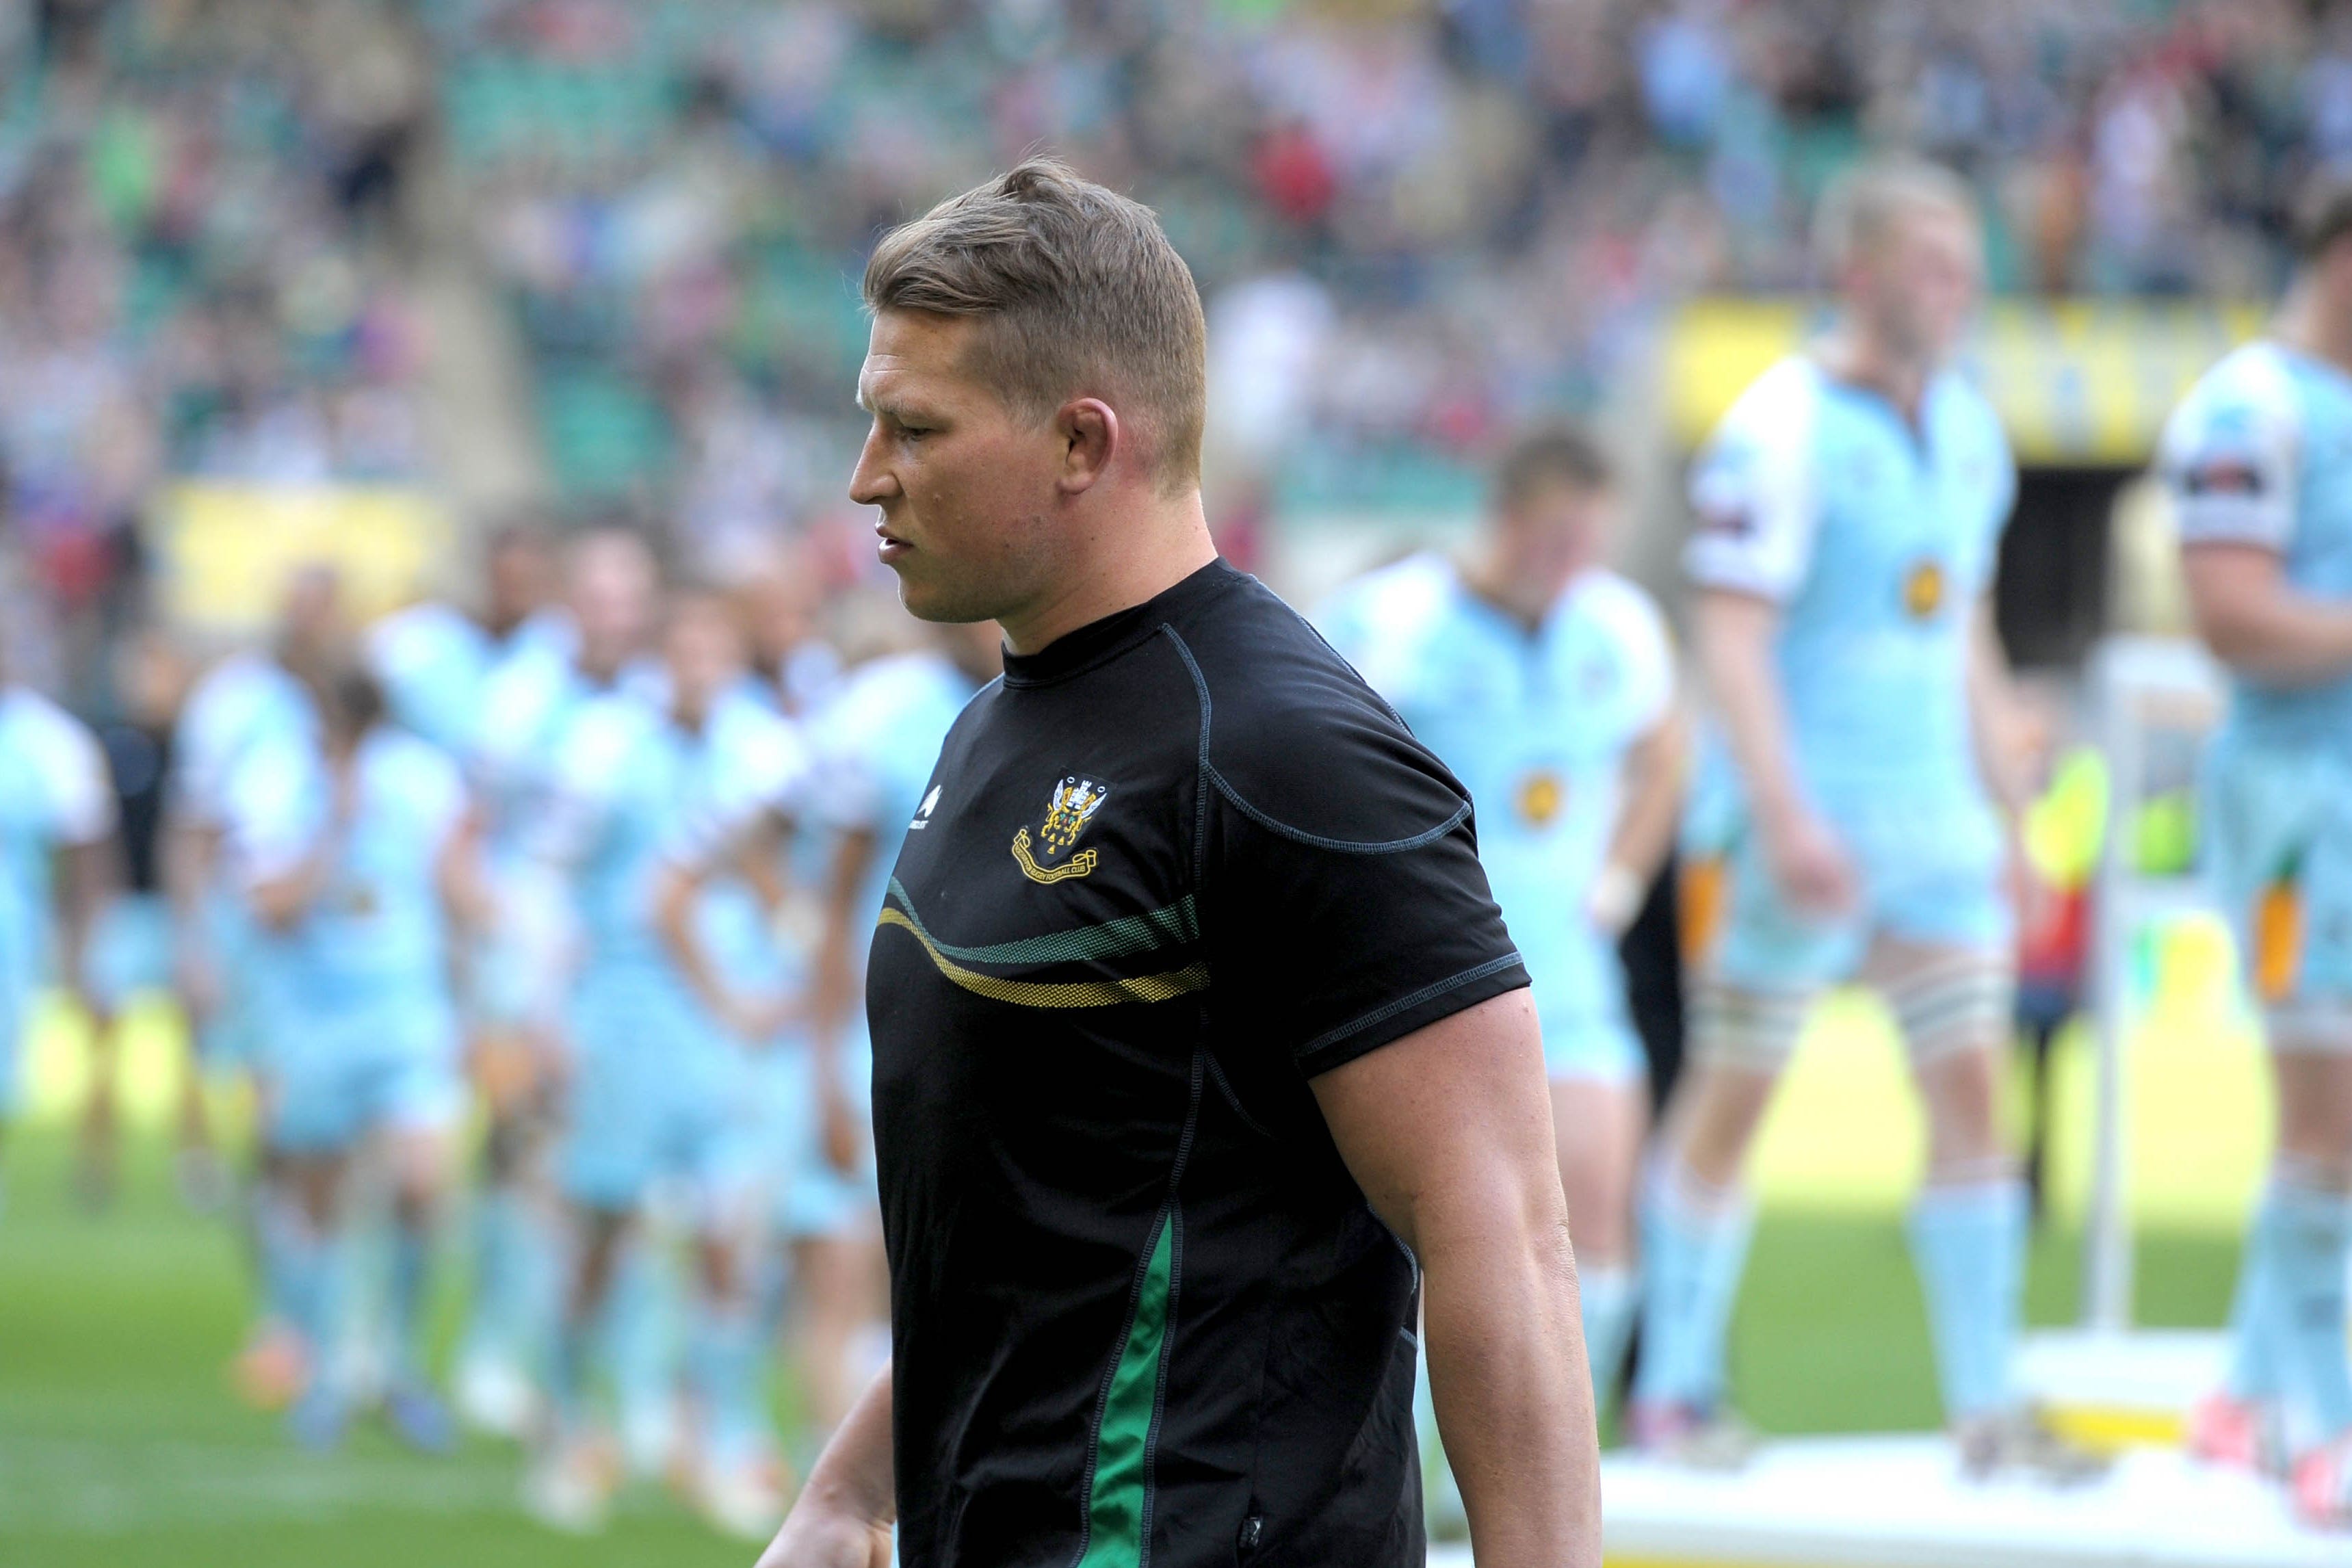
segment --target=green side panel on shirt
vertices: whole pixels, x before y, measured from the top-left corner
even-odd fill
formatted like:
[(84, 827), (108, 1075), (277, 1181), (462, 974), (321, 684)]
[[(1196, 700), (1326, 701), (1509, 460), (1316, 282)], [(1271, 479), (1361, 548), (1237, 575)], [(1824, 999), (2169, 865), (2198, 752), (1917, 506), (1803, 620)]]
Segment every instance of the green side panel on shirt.
[(1095, 1448), (1094, 1468), (1088, 1489), (1088, 1543), (1077, 1568), (1138, 1568), (1144, 1559), (1146, 1503), (1150, 1489), (1149, 1447), (1157, 1406), (1172, 1283), (1172, 1239), (1175, 1221), (1172, 1209), (1159, 1229), (1124, 1347), (1112, 1375)]

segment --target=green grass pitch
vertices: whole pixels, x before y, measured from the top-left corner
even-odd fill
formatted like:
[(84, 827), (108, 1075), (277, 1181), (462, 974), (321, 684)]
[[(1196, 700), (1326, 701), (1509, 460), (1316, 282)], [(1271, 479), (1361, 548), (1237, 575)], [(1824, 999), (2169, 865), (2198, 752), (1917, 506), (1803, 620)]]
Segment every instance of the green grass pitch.
[[(44, 1127), (22, 1132), (6, 1152), (7, 1200), (0, 1217), (0, 1564), (65, 1568), (153, 1562), (186, 1568), (439, 1568), (747, 1565), (756, 1553), (710, 1534), (667, 1497), (645, 1491), (627, 1500), (608, 1536), (582, 1542), (547, 1533), (517, 1512), (518, 1456), (507, 1446), (474, 1440), (452, 1460), (415, 1458), (364, 1426), (341, 1455), (321, 1459), (291, 1449), (272, 1417), (247, 1411), (231, 1396), (223, 1371), (246, 1325), (246, 1286), (236, 1247), (223, 1225), (184, 1214), (171, 1194), (161, 1146), (151, 1137), (133, 1143), (123, 1197), (103, 1216), (79, 1213), (68, 1195), (65, 1135)], [(1765, 1430), (1787, 1432), (1923, 1427), (1936, 1419), (1932, 1374), (1919, 1304), (1895, 1214), (1769, 1213), (1759, 1231), (1734, 1341), (1735, 1380), (1744, 1409)], [(2235, 1250), (2227, 1238), (2160, 1233), (2142, 1241), (2139, 1317), (2151, 1324), (2212, 1324), (2224, 1315)], [(2073, 1313), (2074, 1239), (2053, 1233), (2036, 1248), (2031, 1297), (2036, 1322), (2065, 1322)]]

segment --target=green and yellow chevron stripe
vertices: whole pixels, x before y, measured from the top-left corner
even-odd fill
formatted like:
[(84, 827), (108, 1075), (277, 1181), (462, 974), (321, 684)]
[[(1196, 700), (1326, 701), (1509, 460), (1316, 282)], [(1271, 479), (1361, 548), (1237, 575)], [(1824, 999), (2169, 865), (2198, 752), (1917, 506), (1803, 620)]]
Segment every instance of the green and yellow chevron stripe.
[(983, 973), (970, 964), (1027, 964), (1079, 962), (1129, 956), (1181, 945), (1198, 937), (1198, 926), (1191, 897), (1162, 910), (1068, 931), (977, 948), (939, 942), (913, 912), (912, 901), (894, 878), (877, 927), (905, 929), (919, 943), (943, 977), (964, 990), (1010, 1005), (1046, 1009), (1070, 1009), (1113, 1005), (1129, 1002), (1156, 1003), (1203, 989), (1209, 983), (1208, 965), (1200, 960), (1169, 972), (1134, 977), (1062, 982), (1017, 980)]

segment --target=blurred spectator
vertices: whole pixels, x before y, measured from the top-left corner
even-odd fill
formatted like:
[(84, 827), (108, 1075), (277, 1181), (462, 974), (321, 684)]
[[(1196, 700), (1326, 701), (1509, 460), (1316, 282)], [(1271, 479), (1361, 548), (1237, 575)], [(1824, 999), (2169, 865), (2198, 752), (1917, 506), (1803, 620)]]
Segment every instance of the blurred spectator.
[(0, 47), (14, 110), (0, 117), (0, 502), (10, 572), (65, 631), (64, 666), (84, 669), (136, 573), (131, 524), (158, 481), (174, 473), (281, 482), (436, 479), (417, 276), (484, 264), (510, 309), (545, 469), (577, 514), (630, 513), (675, 531), (682, 561), (726, 575), (836, 500), (859, 425), (846, 395), (866, 335), (852, 280), (874, 232), (1043, 142), (1156, 206), (1196, 270), (1217, 322), (1219, 458), (1239, 526), (1298, 507), (1429, 492), (1456, 499), (1493, 433), (1541, 413), (1590, 411), (1624, 386), (1662, 311), (1694, 290), (1809, 288), (1803, 228), (1822, 184), (1870, 143), (1904, 142), (1959, 167), (1985, 195), (1996, 289), (2260, 296), (2277, 281), (2286, 195), (2311, 166), (2352, 161), (2352, 6), (2287, 0), (1982, 0), (1963, 8), (1905, 0), (793, 0), (653, 7), (604, 0), (85, 2), (10, 9)]

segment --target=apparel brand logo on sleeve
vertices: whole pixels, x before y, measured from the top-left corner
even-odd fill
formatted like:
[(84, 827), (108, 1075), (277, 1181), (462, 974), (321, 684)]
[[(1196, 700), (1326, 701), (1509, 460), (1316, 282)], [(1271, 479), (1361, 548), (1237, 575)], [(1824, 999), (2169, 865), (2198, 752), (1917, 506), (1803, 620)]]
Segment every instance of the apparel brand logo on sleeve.
[(920, 830), (927, 826), (940, 798), (943, 785), (935, 784), (922, 800), (914, 817), (909, 823), (909, 830)]
[(1015, 831), (1011, 852), (1025, 876), (1034, 881), (1048, 884), (1089, 874), (1097, 866), (1099, 853), (1094, 848), (1070, 853), (1108, 795), (1108, 786), (1076, 775), (1066, 775), (1050, 792), (1046, 812), (1034, 840), (1027, 825)]

